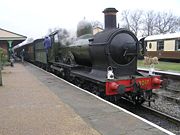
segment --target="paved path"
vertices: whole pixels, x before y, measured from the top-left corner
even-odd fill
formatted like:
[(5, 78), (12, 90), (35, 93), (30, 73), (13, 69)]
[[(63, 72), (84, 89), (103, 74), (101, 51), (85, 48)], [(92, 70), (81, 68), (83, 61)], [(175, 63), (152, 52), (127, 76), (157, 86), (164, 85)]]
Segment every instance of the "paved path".
[(84, 121), (80, 116), (75, 113), (73, 109), (66, 104), (62, 102), (60, 98), (56, 96), (53, 92), (50, 91), (48, 87), (41, 82), (32, 74), (27, 70), (25, 65), (23, 65), (16, 63), (14, 67), (5, 67), (2, 72), (3, 80), (3, 85), (0, 89), (0, 135), (101, 135)]

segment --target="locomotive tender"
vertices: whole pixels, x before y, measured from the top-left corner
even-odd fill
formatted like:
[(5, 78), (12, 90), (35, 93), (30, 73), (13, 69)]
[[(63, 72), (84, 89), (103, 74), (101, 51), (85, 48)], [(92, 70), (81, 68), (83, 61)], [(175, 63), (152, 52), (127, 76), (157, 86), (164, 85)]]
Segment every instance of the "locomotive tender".
[(64, 78), (71, 82), (100, 96), (109, 99), (116, 99), (120, 97), (124, 97), (130, 100), (136, 104), (141, 104), (146, 100), (150, 101), (152, 94), (152, 90), (160, 87), (161, 83), (160, 76), (154, 75), (143, 75), (137, 71), (137, 58), (139, 53), (140, 47), (137, 37), (130, 31), (125, 29), (116, 27), (116, 14), (118, 11), (114, 8), (106, 8), (103, 12), (105, 16), (105, 30), (96, 34), (97, 35), (92, 35), (92, 26), (87, 22), (82, 22), (87, 25), (79, 25), (78, 30), (78, 38), (73, 44), (69, 45), (65, 45), (58, 40), (58, 31), (53, 33), (50, 35), (52, 44), (51, 48), (48, 49), (47, 56), (45, 55), (47, 50), (45, 50), (43, 43), (43, 39), (38, 39), (31, 43), (31, 45), (26, 45), (16, 48), (15, 51), (19, 51), (25, 49), (26, 54), (25, 59), (33, 63), (59, 75)]

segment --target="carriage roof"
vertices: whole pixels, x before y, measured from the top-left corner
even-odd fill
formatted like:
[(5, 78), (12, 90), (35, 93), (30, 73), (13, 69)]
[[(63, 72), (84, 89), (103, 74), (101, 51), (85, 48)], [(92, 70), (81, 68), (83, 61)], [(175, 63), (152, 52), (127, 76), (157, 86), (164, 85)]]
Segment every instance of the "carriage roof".
[(165, 34), (155, 35), (147, 36), (145, 39), (145, 41), (150, 41), (157, 40), (170, 39), (174, 39), (179, 38), (180, 40), (180, 32), (176, 33), (171, 33)]

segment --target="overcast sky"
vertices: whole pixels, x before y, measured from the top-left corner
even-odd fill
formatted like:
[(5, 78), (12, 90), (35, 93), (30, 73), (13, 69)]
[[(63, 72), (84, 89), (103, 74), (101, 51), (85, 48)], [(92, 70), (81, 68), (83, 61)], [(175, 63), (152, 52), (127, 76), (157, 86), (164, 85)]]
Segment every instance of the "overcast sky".
[(122, 10), (129, 9), (155, 10), (156, 11), (171, 11), (176, 15), (180, 16), (180, 0), (88, 0), (90, 1), (84, 0), (0, 0), (0, 28), (1, 28), (20, 34), (24, 35), (28, 37), (38, 38), (44, 36), (47, 32), (49, 28), (53, 28), (57, 27), (61, 28), (65, 28), (68, 30), (75, 31), (76, 29), (77, 23), (85, 17), (86, 20), (93, 21), (97, 20), (103, 23), (104, 16), (103, 16), (102, 12), (105, 8), (110, 7), (114, 7), (119, 10), (117, 18), (118, 23), (120, 23), (120, 15)]

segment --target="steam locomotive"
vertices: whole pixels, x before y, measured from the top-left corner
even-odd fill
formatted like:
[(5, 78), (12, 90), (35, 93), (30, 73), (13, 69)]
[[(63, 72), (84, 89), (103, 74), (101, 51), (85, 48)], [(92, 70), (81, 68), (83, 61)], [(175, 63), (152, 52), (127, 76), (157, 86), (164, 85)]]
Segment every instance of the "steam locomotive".
[(152, 94), (152, 90), (160, 88), (161, 84), (160, 76), (156, 75), (145, 75), (137, 71), (137, 58), (140, 53), (140, 49), (142, 44), (138, 41), (137, 37), (130, 31), (126, 29), (116, 27), (116, 14), (118, 11), (114, 8), (106, 8), (103, 12), (105, 16), (105, 30), (96, 34), (97, 35), (92, 35), (92, 28), (91, 24), (85, 21), (79, 23), (77, 33), (78, 38), (71, 45), (67, 45), (61, 41), (58, 40), (58, 31), (54, 32), (49, 35), (51, 39), (51, 48), (44, 48), (44, 39), (38, 39), (32, 42), (19, 47), (14, 48), (18, 56), (23, 48), (25, 51), (25, 60), (29, 61), (37, 65), (50, 71), (55, 73), (65, 79), (81, 87), (90, 91), (95, 94), (110, 100), (115, 99), (122, 97), (126, 98), (136, 104), (141, 104), (145, 101), (151, 101)]

